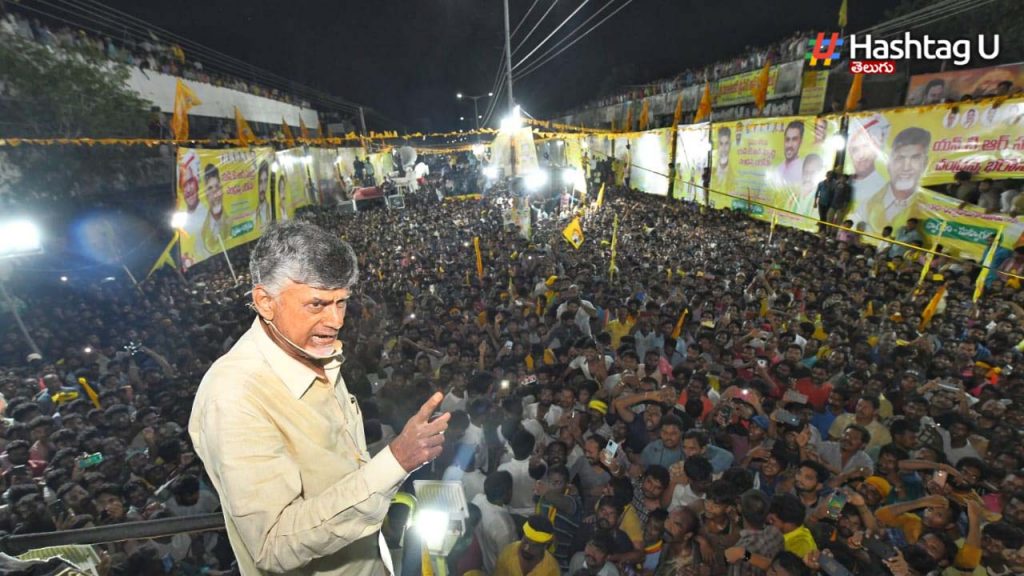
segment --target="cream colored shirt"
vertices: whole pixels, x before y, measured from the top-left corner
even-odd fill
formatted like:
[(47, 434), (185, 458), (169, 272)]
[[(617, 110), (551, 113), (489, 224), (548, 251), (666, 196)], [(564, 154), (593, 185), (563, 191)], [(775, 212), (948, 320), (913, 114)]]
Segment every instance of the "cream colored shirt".
[(392, 572), (380, 530), (391, 499), (407, 475), (388, 447), (371, 459), (367, 453), (360, 409), (340, 375), (340, 361), (326, 365), (327, 382), (318, 378), (315, 372), (287, 354), (263, 332), (258, 319), (230, 351), (214, 363), (202, 382), (196, 396), (188, 431), (220, 497), (229, 538), (243, 576), (274, 574), (377, 576)]

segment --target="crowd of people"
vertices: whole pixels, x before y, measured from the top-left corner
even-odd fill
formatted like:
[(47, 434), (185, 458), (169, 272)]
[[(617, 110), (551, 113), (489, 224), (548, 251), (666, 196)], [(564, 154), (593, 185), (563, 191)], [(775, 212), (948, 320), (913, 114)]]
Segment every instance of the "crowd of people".
[[(371, 454), (383, 449), (415, 409), (436, 390), (446, 394), (441, 409), (452, 414), (443, 455), (412, 478), (460, 480), (470, 507), (469, 528), (447, 559), (453, 574), (677, 575), (1012, 574), (1024, 571), (1024, 373), (1020, 369), (1024, 294), (1010, 278), (995, 273), (981, 300), (971, 303), (977, 265), (939, 261), (947, 294), (930, 322), (921, 318), (939, 283), (917, 286), (921, 263), (898, 251), (780, 227), (774, 231), (742, 214), (610, 188), (603, 207), (583, 216), (583, 248), (574, 251), (561, 237), (562, 222), (537, 225), (527, 241), (493, 201), (443, 202), (429, 194), (408, 197), (405, 210), (380, 210), (345, 216), (318, 206), (301, 215), (353, 245), (361, 268), (341, 336), (345, 344), (344, 377), (360, 404)], [(200, 378), (252, 323), (244, 272), (236, 286), (219, 257), (188, 270), (187, 279), (165, 268), (136, 291), (126, 286), (11, 285), (38, 354), (28, 347), (12, 321), (0, 324), (0, 391), (3, 395), (1, 530), (23, 534), (215, 512), (219, 502), (184, 430)], [(106, 572), (116, 574), (231, 574), (233, 557), (222, 532), (102, 545)], [(409, 511), (395, 503), (382, 531), (404, 575), (421, 570), (415, 535), (401, 533)], [(614, 269), (610, 269), (613, 218), (618, 219)], [(472, 238), (479, 238), (483, 274), (477, 272)], [(244, 247), (231, 252), (236, 264), (248, 258)], [(1008, 257), (1024, 265), (1024, 249)]]
[(311, 107), (308, 102), (286, 91), (264, 86), (254, 81), (247, 81), (237, 76), (207, 69), (201, 61), (191, 58), (178, 44), (161, 39), (151, 32), (146, 36), (117, 38), (70, 26), (47, 23), (19, 11), (5, 10), (0, 21), (0, 32), (38, 43), (53, 50), (76, 55), (86, 60), (99, 63), (110, 61), (145, 71), (149, 70), (285, 102), (305, 108)]
[(672, 77), (645, 84), (625, 87), (619, 92), (596, 99), (565, 113), (569, 114), (588, 109), (623, 103), (661, 94), (671, 93), (690, 86), (701, 84), (708, 80), (713, 82), (734, 75), (759, 69), (768, 61), (775, 63), (782, 63), (803, 58), (806, 51), (806, 42), (811, 36), (811, 32), (798, 32), (767, 46), (746, 46), (741, 53), (730, 59), (723, 60), (707, 66), (685, 70)]

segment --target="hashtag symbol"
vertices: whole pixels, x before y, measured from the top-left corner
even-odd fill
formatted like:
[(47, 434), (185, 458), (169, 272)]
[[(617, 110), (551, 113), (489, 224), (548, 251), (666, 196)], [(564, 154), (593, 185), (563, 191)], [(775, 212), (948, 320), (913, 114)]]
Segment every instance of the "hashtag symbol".
[(830, 67), (833, 61), (838, 61), (842, 58), (839, 49), (843, 44), (843, 39), (839, 38), (839, 34), (833, 32), (827, 39), (824, 32), (819, 32), (816, 38), (809, 39), (808, 43), (810, 50), (805, 54), (810, 66), (816, 66), (820, 61), (826, 67)]

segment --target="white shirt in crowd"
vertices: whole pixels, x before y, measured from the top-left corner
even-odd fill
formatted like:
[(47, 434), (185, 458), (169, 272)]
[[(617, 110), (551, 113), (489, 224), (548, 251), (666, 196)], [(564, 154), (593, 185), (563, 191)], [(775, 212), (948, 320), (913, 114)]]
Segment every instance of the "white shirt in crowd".
[(522, 460), (512, 460), (499, 466), (498, 470), (510, 472), (513, 480), (513, 493), (509, 508), (511, 514), (522, 516), (528, 516), (533, 513), (535, 507), (533, 500), (535, 481), (529, 476), (529, 458)]
[(476, 537), (481, 551), (484, 573), (489, 574), (494, 572), (498, 556), (505, 547), (516, 540), (516, 530), (514, 522), (508, 510), (503, 506), (496, 505), (489, 502), (484, 494), (477, 494), (471, 502), (479, 508), (481, 515), (481, 520), (476, 531)]

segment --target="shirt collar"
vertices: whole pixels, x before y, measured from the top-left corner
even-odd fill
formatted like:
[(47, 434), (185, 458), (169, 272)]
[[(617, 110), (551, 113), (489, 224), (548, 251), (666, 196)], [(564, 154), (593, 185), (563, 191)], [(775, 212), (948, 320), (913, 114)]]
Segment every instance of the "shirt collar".
[[(262, 320), (257, 316), (250, 331), (255, 339), (257, 347), (269, 365), (271, 369), (296, 399), (300, 399), (319, 376), (315, 371), (291, 356), (267, 335), (263, 327), (259, 324)], [(325, 367), (325, 372), (329, 375), (336, 374), (341, 362), (336, 358), (330, 361)]]

